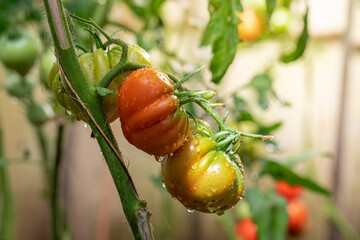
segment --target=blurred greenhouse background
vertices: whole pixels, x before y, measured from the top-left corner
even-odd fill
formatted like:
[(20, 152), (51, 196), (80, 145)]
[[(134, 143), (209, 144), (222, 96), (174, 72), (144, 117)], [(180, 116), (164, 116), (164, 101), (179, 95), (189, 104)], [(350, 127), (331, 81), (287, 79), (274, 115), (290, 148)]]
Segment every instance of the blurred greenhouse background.
[[(232, 104), (234, 92), (251, 100), (252, 111), (266, 124), (283, 122), (282, 126), (273, 133), (281, 151), (276, 153), (269, 146), (267, 156), (276, 159), (284, 159), (306, 152), (324, 152), (325, 156), (318, 155), (303, 163), (296, 169), (301, 175), (314, 179), (321, 185), (331, 190), (341, 213), (356, 232), (360, 235), (360, 181), (357, 174), (360, 169), (360, 73), (360, 1), (342, 0), (308, 0), (310, 37), (304, 56), (295, 62), (287, 64), (278, 61), (281, 54), (292, 47), (302, 29), (302, 16), (306, 10), (304, 1), (293, 1), (290, 8), (295, 18), (290, 30), (293, 41), (280, 38), (264, 37), (253, 43), (240, 43), (234, 60), (221, 83), (217, 86), (211, 82), (211, 73), (206, 69), (203, 82), (189, 82), (197, 88), (211, 88), (217, 92), (217, 97), (228, 104)], [(71, 231), (71, 239), (78, 240), (132, 239), (132, 235), (119, 202), (119, 197), (97, 143), (91, 136), (91, 130), (82, 122), (74, 122), (66, 128), (65, 150), (61, 167), (61, 193)], [(15, 240), (36, 240), (49, 239), (51, 229), (45, 181), (34, 131), (25, 116), (23, 106), (4, 91), (0, 91), (0, 117), (4, 138), (6, 155), (15, 160), (8, 165), (11, 187), (13, 192)], [(155, 182), (160, 175), (160, 165), (150, 156), (138, 150), (127, 142), (121, 133), (120, 121), (114, 121), (112, 127), (141, 198), (147, 201), (152, 213), (152, 222), (156, 239), (192, 240), (228, 239), (221, 217), (196, 212), (190, 213)], [(208, 0), (167, 0), (162, 4), (161, 15), (165, 28), (164, 45), (187, 64), (170, 63), (172, 68), (180, 72), (189, 72), (208, 62), (211, 56), (211, 48), (199, 46), (204, 29), (209, 19)], [(309, 210), (309, 221), (303, 234), (288, 239), (346, 239), (335, 231), (326, 214), (329, 210), (327, 201), (324, 197), (305, 190), (303, 198)], [(274, 89), (279, 99), (270, 99), (269, 108), (265, 110), (259, 107), (256, 94), (245, 87), (255, 75), (260, 74), (267, 70), (271, 75)], [(132, 29), (141, 29), (142, 23), (123, 1), (114, 1), (108, 18)], [(118, 31), (115, 35), (129, 42), (136, 43), (136, 39), (130, 31)], [(159, 67), (165, 66), (158, 48), (148, 51)], [(44, 128), (51, 142), (55, 142), (54, 122), (50, 122)], [(264, 176), (259, 183), (263, 189), (274, 185), (274, 180)], [(45, 87), (38, 87), (35, 95), (40, 99), (45, 98)], [(6, 68), (0, 64), (0, 84), (6, 78)], [(246, 172), (245, 187), (251, 186), (252, 172)], [(39, 77), (38, 68), (34, 67), (30, 73), (34, 79)], [(30, 152), (29, 160), (21, 161), (24, 151)], [(105, 28), (108, 32), (117, 31), (117, 27), (109, 26)], [(25, 26), (36, 34), (36, 27), (30, 24)], [(250, 6), (252, 0), (247, 0), (242, 3)], [(290, 106), (283, 106), (282, 101), (288, 102)], [(231, 212), (239, 211), (237, 205)]]

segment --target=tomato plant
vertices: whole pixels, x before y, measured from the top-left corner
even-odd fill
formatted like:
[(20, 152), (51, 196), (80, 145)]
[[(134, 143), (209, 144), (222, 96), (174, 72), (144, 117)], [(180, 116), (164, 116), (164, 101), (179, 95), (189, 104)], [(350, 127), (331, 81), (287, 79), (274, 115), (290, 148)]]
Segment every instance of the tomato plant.
[(5, 80), (4, 86), (7, 92), (10, 96), (16, 97), (21, 99), (22, 98), (29, 97), (31, 94), (33, 90), (34, 86), (34, 81), (30, 76), (26, 76), (24, 77), (15, 72), (11, 71), (8, 71), (7, 76)]
[(49, 74), (53, 65), (53, 64), (56, 60), (56, 58), (52, 50), (51, 49), (47, 49), (43, 54), (41, 57), (40, 62), (40, 79), (42, 84), (45, 88), (49, 88)]
[(238, 17), (241, 21), (241, 22), (238, 26), (238, 33), (239, 37), (242, 41), (249, 42), (257, 40), (262, 34), (264, 30), (263, 21), (261, 17), (256, 11), (251, 8), (244, 8), (243, 12), (238, 13)]
[(161, 162), (163, 181), (169, 193), (183, 204), (188, 210), (195, 210), (207, 213), (213, 213), (222, 214), (225, 210), (234, 206), (243, 197), (244, 183), (243, 174), (240, 159), (236, 154), (231, 156), (222, 151), (217, 150), (217, 142), (211, 138), (211, 130), (203, 121), (198, 124), (206, 127), (200, 127), (197, 134), (189, 136), (185, 144), (174, 153), (173, 156), (166, 158)]
[[(109, 70), (115, 66), (120, 60), (122, 52), (122, 49), (119, 45), (106, 52), (102, 49), (98, 49), (93, 53), (86, 53), (82, 55), (78, 59), (82, 70), (88, 82), (92, 85), (97, 85)], [(71, 96), (67, 92), (60, 74), (58, 65), (54, 63), (49, 75), (49, 84), (50, 88), (54, 93), (56, 98), (59, 102), (64, 107), (79, 120), (85, 121), (85, 118)], [(109, 122), (114, 121), (118, 116), (117, 100), (119, 90), (124, 80), (132, 71), (125, 71), (125, 72), (118, 74), (112, 81), (108, 87), (114, 94), (113, 95), (109, 94), (103, 98), (103, 109)], [(151, 65), (153, 64), (149, 54), (144, 50), (138, 46), (129, 44), (128, 53), (128, 60), (132, 63)]]
[(243, 240), (258, 240), (257, 233), (257, 227), (252, 218), (247, 218), (237, 221), (236, 226), (235, 233), (237, 237)]
[(129, 75), (124, 82), (119, 92), (118, 105), (121, 125), (125, 138), (132, 144), (138, 148), (150, 154), (157, 156), (161, 156), (169, 154), (178, 149), (184, 142), (187, 136), (189, 127), (188, 116), (183, 108), (179, 104), (179, 100), (174, 94), (174, 89), (173, 84), (166, 74), (158, 70), (147, 67), (136, 71)]
[(289, 215), (288, 230), (289, 233), (295, 235), (299, 234), (304, 231), (305, 228), (308, 221), (308, 211), (307, 207), (304, 202), (298, 199), (294, 199), (290, 201), (289, 202), (286, 209)]
[(48, 105), (44, 103), (35, 102), (31, 102), (27, 110), (27, 115), (29, 122), (37, 126), (41, 126), (49, 120), (53, 115), (54, 114), (52, 108)]
[(0, 36), (0, 44), (1, 48), (0, 55), (0, 59), (4, 64), (7, 67), (16, 71), (23, 76), (26, 75), (33, 65), (37, 57), (40, 50), (40, 44), (41, 40), (33, 33), (31, 33), (25, 30), (19, 30), (11, 33), (5, 34)]
[(277, 194), (283, 197), (289, 201), (293, 199), (297, 198), (301, 195), (303, 191), (303, 187), (302, 187), (299, 185), (291, 185), (287, 182), (283, 180), (280, 180), (276, 182), (276, 190)]

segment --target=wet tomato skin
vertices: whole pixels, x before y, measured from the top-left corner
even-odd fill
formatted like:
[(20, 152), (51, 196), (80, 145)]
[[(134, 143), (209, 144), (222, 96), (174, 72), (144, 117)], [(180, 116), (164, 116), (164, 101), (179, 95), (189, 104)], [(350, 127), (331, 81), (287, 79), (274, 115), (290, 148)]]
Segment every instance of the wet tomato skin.
[(189, 131), (189, 118), (185, 111), (179, 104), (179, 99), (174, 95), (174, 89), (173, 84), (166, 74), (158, 70), (148, 67), (135, 71), (126, 78), (119, 92), (118, 103), (120, 121), (124, 136), (133, 145), (149, 154), (157, 156), (163, 156), (171, 153), (175, 151), (184, 143)]
[[(189, 136), (185, 144), (170, 157), (164, 159), (161, 164), (162, 168), (163, 181), (169, 193), (183, 204), (188, 210), (195, 210), (207, 213), (213, 213), (222, 214), (225, 210), (230, 208), (236, 204), (242, 197), (244, 187), (242, 170), (233, 162), (229, 155), (222, 151), (216, 151), (217, 144), (212, 138), (198, 132), (197, 134)], [(241, 159), (235, 159), (240, 162)]]

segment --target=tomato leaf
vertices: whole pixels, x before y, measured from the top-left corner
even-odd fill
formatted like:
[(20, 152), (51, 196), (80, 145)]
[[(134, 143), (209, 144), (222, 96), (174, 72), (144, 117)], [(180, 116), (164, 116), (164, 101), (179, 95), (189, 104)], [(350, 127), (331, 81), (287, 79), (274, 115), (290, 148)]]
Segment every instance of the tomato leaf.
[(211, 0), (209, 3), (210, 20), (209, 21), (202, 39), (201, 46), (212, 45), (212, 50), (213, 56), (210, 65), (210, 69), (212, 73), (212, 81), (218, 84), (226, 72), (231, 63), (232, 63), (235, 56), (237, 45), (239, 42), (237, 26), (240, 22), (236, 14), (237, 12), (242, 11), (242, 7), (240, 1), (236, 0)]
[(265, 193), (263, 193), (257, 188), (249, 188), (245, 193), (245, 197), (249, 203), (252, 216), (258, 228), (258, 235), (259, 239), (266, 240), (270, 240), (275, 239), (280, 240), (285, 239), (285, 234), (287, 229), (288, 215), (286, 211), (286, 200), (280, 197), (275, 194), (273, 189), (271, 189)]
[(318, 151), (308, 150), (310, 151), (306, 151), (300, 154), (290, 158), (288, 160), (285, 164), (287, 167), (291, 168), (295, 167), (298, 163), (318, 157), (322, 156), (325, 157), (330, 157), (331, 155), (331, 153), (327, 152)]
[(306, 178), (300, 176), (284, 165), (274, 161), (268, 159), (264, 159), (264, 163), (263, 168), (261, 172), (261, 175), (268, 174), (272, 176), (275, 180), (284, 180), (291, 184), (292, 185), (300, 185), (310, 190), (329, 196), (331, 195), (330, 191), (320, 186), (316, 183), (310, 179)]
[(113, 91), (107, 88), (106, 88), (95, 86), (95, 88), (98, 94), (103, 97), (109, 94), (111, 94), (113, 96), (115, 95)]
[(294, 61), (298, 59), (302, 56), (305, 51), (307, 44), (309, 36), (308, 29), (308, 11), (307, 11), (304, 17), (303, 22), (304, 20), (304, 25), (303, 30), (297, 41), (297, 45), (294, 51), (286, 55), (284, 55), (281, 57), (281, 61), (284, 63), (288, 63)]
[(270, 18), (276, 6), (276, 0), (266, 0), (267, 14), (267, 19), (271, 19)]
[(272, 88), (272, 80), (269, 74), (265, 73), (264, 74), (256, 75), (251, 81), (248, 85), (248, 86), (253, 88), (257, 93), (258, 99), (258, 103), (262, 109), (266, 110), (269, 106), (269, 100), (268, 95), (273, 91)]
[(239, 121), (243, 121), (247, 120), (254, 121), (254, 118), (250, 112), (248, 111), (247, 104), (244, 99), (237, 96), (238, 95), (233, 95), (233, 97), (235, 109), (237, 113), (237, 120)]

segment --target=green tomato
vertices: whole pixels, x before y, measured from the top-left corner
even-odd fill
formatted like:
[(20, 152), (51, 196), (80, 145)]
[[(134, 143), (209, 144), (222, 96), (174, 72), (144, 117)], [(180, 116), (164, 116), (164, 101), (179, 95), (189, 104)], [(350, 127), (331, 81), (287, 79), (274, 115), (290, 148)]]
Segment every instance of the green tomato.
[(8, 68), (12, 69), (16, 71), (23, 76), (26, 75), (33, 65), (37, 57), (40, 50), (40, 46), (41, 40), (33, 33), (26, 31), (21, 31), (14, 34), (9, 34), (0, 36), (0, 44), (1, 48), (0, 55), (0, 59), (4, 64)]
[(244, 189), (244, 182), (242, 168), (240, 159), (237, 155), (231, 156), (222, 151), (216, 150), (217, 144), (212, 138), (207, 135), (209, 131), (202, 132), (203, 128), (199, 128), (198, 133), (191, 135), (181, 148), (174, 152), (172, 156), (166, 158), (161, 162), (163, 181), (169, 193), (184, 205), (188, 210), (195, 210), (207, 213), (216, 213), (220, 215), (226, 210), (232, 207), (242, 198)]
[[(98, 49), (93, 53), (86, 53), (82, 55), (78, 59), (82, 70), (89, 84), (96, 86), (109, 70), (113, 68), (120, 60), (122, 52), (122, 49), (119, 45), (106, 52), (102, 49)], [(59, 103), (71, 114), (75, 116), (77, 120), (81, 120), (85, 121), (85, 119), (77, 105), (68, 94), (65, 89), (64, 83), (59, 71), (58, 65), (54, 63), (49, 75), (49, 86)], [(103, 109), (109, 122), (111, 122), (118, 118), (118, 94), (123, 81), (133, 71), (127, 71), (121, 73), (113, 79), (108, 87), (115, 95), (110, 94), (103, 97)], [(148, 53), (137, 45), (128, 44), (128, 59), (131, 63), (142, 64), (149, 66), (153, 66), (153, 63)]]
[(51, 49), (47, 49), (43, 54), (41, 57), (40, 62), (40, 78), (43, 85), (44, 86), (48, 89), (49, 89), (49, 84), (48, 82), (49, 78), (49, 74), (54, 62), (56, 61), (56, 58), (52, 50)]
[(36, 102), (32, 102), (29, 106), (27, 110), (27, 116), (29, 121), (33, 124), (37, 126), (41, 126), (49, 120), (54, 114), (53, 110), (52, 109), (49, 105), (41, 103)]
[(8, 94), (11, 96), (19, 98), (24, 98), (30, 96), (32, 92), (34, 87), (34, 83), (33, 79), (29, 76), (25, 76), (25, 77), (21, 76), (17, 73), (12, 71), (8, 71), (8, 74), (6, 79), (5, 80), (4, 86)]
[(270, 31), (276, 34), (285, 33), (287, 32), (291, 21), (292, 21), (292, 16), (290, 12), (287, 8), (283, 7), (279, 7), (275, 9), (271, 16), (269, 24), (270, 26)]

